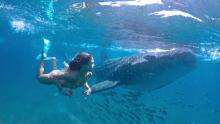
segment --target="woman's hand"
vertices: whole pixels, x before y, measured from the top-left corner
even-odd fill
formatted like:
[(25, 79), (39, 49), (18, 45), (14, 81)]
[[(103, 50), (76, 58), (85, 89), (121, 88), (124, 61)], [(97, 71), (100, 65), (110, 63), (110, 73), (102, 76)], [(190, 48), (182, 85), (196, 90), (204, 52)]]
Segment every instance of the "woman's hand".
[(87, 96), (91, 95), (92, 89), (90, 88), (88, 88), (84, 93), (85, 96)]
[(85, 76), (86, 79), (90, 78), (92, 76), (92, 72), (87, 72)]
[(62, 93), (63, 95), (71, 97), (73, 94), (72, 90), (70, 89), (65, 89)]

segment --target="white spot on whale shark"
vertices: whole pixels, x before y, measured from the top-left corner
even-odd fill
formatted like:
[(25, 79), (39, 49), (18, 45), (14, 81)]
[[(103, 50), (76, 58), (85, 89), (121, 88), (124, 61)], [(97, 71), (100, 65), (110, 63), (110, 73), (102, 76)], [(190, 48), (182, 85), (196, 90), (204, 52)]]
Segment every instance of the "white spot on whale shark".
[(160, 0), (136, 0), (134, 1), (113, 1), (103, 2), (99, 2), (100, 5), (105, 6), (117, 7), (126, 6), (144, 6), (154, 4), (162, 4), (164, 3)]
[[(163, 49), (158, 48), (154, 49), (148, 49), (147, 52), (151, 53), (155, 53), (155, 54), (163, 52), (174, 51), (175, 49), (176, 48), (168, 49)], [(145, 58), (142, 58), (138, 59), (136, 61), (132, 62), (131, 66), (132, 65), (133, 65), (141, 63), (147, 61)]]
[(146, 61), (148, 61), (146, 59), (142, 58), (139, 59), (131, 63), (131, 65), (133, 65), (145, 62)]
[(176, 10), (164, 10), (156, 12), (148, 14), (151, 15), (161, 16), (161, 18), (165, 18), (175, 16), (179, 16), (191, 18), (200, 22), (204, 22), (202, 20), (188, 13), (182, 11)]

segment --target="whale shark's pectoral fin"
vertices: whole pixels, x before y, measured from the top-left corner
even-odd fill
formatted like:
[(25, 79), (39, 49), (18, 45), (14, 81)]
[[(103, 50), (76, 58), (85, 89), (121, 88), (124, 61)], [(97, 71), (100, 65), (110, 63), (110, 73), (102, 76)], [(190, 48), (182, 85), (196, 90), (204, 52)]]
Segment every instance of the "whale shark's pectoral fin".
[(105, 90), (114, 88), (115, 87), (119, 84), (119, 81), (111, 81), (108, 80), (95, 84), (91, 87), (92, 91), (92, 93), (95, 93), (100, 92)]

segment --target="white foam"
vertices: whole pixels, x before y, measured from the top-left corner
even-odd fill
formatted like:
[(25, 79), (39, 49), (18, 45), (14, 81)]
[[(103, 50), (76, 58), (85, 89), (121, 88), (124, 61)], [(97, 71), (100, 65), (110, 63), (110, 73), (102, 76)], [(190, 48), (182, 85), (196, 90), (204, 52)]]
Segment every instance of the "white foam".
[(13, 27), (15, 31), (18, 32), (22, 32), (27, 31), (32, 32), (33, 30), (33, 26), (29, 23), (27, 23), (23, 20), (15, 20), (17, 19), (13, 20), (10, 22), (12, 27), (12, 29)]
[(114, 47), (106, 48), (113, 51), (122, 51), (132, 53), (144, 53), (148, 51), (144, 49), (130, 48), (125, 48), (118, 46), (119, 47)]
[(207, 61), (219, 61), (220, 59), (220, 47), (217, 43), (213, 42), (203, 42), (205, 43), (200, 43), (201, 46), (199, 47), (201, 51), (198, 55), (200, 57), (201, 57), (202, 60)]
[(169, 49), (163, 49), (157, 48), (155, 49), (150, 49), (146, 51), (149, 52), (158, 53), (161, 52), (166, 52), (175, 50), (175, 48)]
[(54, 7), (54, 5), (53, 0), (51, 0), (49, 4), (48, 3), (48, 7), (46, 11), (47, 17), (52, 21), (53, 21), (54, 15), (54, 10), (55, 12)]
[[(175, 50), (175, 48), (167, 49), (162, 49), (158, 48), (152, 49), (148, 49), (132, 48), (126, 48), (119, 46), (111, 46), (113, 47), (105, 48), (112, 51), (122, 51), (130, 53), (143, 53), (150, 52), (155, 53), (166, 52)], [(78, 47), (80, 46), (82, 48), (90, 48), (94, 49), (95, 48), (99, 48), (99, 46), (94, 44), (90, 44), (82, 43), (84, 44), (77, 45), (74, 47)]]
[(220, 18), (212, 17), (211, 17), (207, 15), (205, 15), (206, 18), (212, 21), (220, 21)]
[[(147, 53), (145, 52), (154, 53), (158, 53), (163, 52), (174, 51), (175, 49), (176, 48), (166, 49), (157, 48), (153, 49), (149, 49), (133, 48), (126, 48), (119, 46), (112, 46), (108, 48), (104, 48), (111, 51), (117, 51), (115, 52), (121, 51), (119, 52), (135, 53)], [(69, 46), (70, 45), (72, 49), (74, 47), (86, 49), (102, 49), (101, 47), (95, 44), (91, 44), (83, 43), (79, 45), (80, 44), (69, 44), (64, 42), (65, 47), (66, 46)]]
[(88, 44), (84, 43), (79, 46), (82, 48), (98, 48), (98, 46), (94, 44)]
[(126, 6), (144, 6), (154, 4), (162, 4), (164, 3), (160, 0), (136, 0), (134, 1), (113, 1), (103, 2), (99, 2), (100, 5), (105, 6), (117, 7)]
[(83, 9), (86, 8), (86, 3), (84, 2), (80, 2), (82, 3), (75, 3), (70, 6), (72, 10), (73, 9), (75, 11), (79, 12)]
[(14, 20), (11, 22), (11, 26), (17, 31), (24, 31), (25, 29), (25, 22), (21, 20)]
[(0, 3), (0, 9), (4, 9), (11, 10), (13, 9), (13, 7), (9, 5), (7, 5)]
[(212, 49), (214, 50), (210, 51), (210, 56), (212, 60), (216, 60), (220, 59), (220, 52), (218, 48), (216, 49)]
[(202, 56), (205, 61), (215, 61), (220, 59), (220, 49), (218, 48), (212, 48), (208, 49), (208, 48), (201, 47), (201, 50), (203, 55)]
[(181, 16), (191, 18), (196, 20), (200, 22), (204, 22), (202, 20), (188, 13), (182, 11), (176, 10), (164, 10), (156, 12), (148, 14), (151, 15), (161, 16), (161, 18), (165, 18), (173, 16)]

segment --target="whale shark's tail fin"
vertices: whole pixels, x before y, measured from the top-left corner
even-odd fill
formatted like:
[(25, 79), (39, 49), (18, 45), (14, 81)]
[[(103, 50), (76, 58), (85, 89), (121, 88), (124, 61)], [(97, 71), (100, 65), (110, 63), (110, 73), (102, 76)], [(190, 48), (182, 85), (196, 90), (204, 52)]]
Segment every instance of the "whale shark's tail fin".
[(92, 94), (95, 93), (100, 92), (105, 90), (114, 88), (115, 87), (119, 84), (119, 81), (111, 81), (108, 80), (95, 84), (91, 87), (92, 89)]

